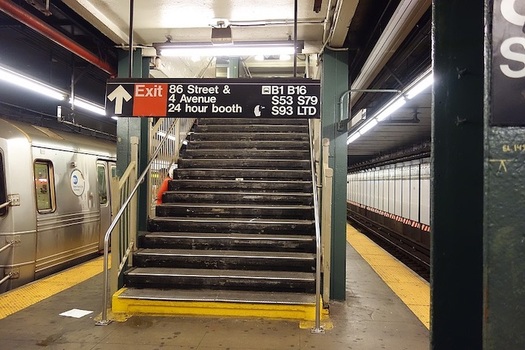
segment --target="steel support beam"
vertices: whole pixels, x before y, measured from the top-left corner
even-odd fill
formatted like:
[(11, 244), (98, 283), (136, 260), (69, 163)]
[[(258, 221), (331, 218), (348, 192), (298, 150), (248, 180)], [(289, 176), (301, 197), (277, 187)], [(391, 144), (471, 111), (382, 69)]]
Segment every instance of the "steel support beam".
[(481, 349), (482, 329), (483, 183), (483, 75), (483, 45), (483, 2), (472, 0), (461, 1), (433, 0), (433, 65), (434, 79), (432, 125), (431, 222), (431, 349)]
[[(130, 161), (130, 138), (134, 136), (139, 137), (139, 174), (144, 170), (148, 162), (149, 148), (148, 142), (149, 138), (148, 133), (149, 133), (148, 118), (119, 118), (117, 124), (117, 172), (118, 176), (122, 175)], [(138, 230), (146, 230), (147, 220), (147, 214), (149, 211), (147, 193), (147, 181), (139, 188), (138, 195)], [(148, 58), (142, 58), (142, 49), (135, 49), (133, 52), (134, 57), (133, 61), (132, 78), (147, 78), (149, 75), (149, 62)], [(119, 51), (119, 56), (118, 77), (129, 77), (129, 51)]]
[(333, 169), (332, 221), (331, 247), (332, 251), (331, 260), (331, 271), (330, 276), (331, 280), (330, 297), (336, 300), (344, 300), (346, 296), (346, 191), (347, 169), (347, 147), (346, 143), (347, 131), (338, 131), (339, 117), (339, 98), (348, 88), (348, 55), (346, 51), (334, 51), (326, 49), (323, 55), (323, 59), (321, 83), (322, 113), (321, 119), (322, 137), (330, 140), (329, 167)]

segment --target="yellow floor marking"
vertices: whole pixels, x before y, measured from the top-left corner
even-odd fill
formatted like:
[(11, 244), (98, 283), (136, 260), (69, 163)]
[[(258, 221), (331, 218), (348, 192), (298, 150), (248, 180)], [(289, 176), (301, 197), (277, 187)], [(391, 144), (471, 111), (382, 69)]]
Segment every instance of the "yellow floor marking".
[(52, 296), (92, 277), (102, 272), (103, 268), (103, 257), (99, 257), (82, 264), (63, 271), (45, 278), (41, 279), (7, 292), (0, 295), (0, 320), (12, 314)]
[[(251, 317), (271, 319), (280, 319), (306, 321), (315, 321), (315, 303), (309, 304), (287, 304), (253, 303), (219, 302), (207, 301), (184, 301), (154, 300), (127, 298), (119, 298), (120, 295), (125, 292), (126, 288), (123, 288), (115, 293), (112, 298), (112, 315), (121, 315), (120, 319), (125, 320), (132, 315), (167, 315), (171, 316), (180, 315), (206, 317), (204, 316), (223, 317)], [(321, 319), (326, 327), (330, 327), (329, 313), (327, 309), (321, 309)]]
[(354, 228), (347, 224), (347, 240), (394, 292), (420, 320), (429, 329), (430, 301), (430, 287), (428, 283), (373, 242), (367, 237), (360, 233)]

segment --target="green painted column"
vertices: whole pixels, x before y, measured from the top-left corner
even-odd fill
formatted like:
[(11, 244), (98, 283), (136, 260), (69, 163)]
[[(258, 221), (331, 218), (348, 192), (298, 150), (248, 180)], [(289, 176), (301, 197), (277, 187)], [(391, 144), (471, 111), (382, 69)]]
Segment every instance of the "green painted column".
[(321, 84), (322, 115), (321, 113), (322, 138), (330, 139), (330, 147), (329, 166), (334, 170), (333, 181), (331, 251), (331, 283), (330, 294), (332, 300), (345, 300), (346, 294), (346, 201), (347, 159), (346, 130), (338, 131), (339, 113), (339, 98), (349, 88), (348, 81), (348, 54), (344, 51), (333, 51), (325, 49), (323, 57)]
[(431, 349), (481, 349), (482, 329), (482, 274), (483, 238), (483, 140), (484, 136), (483, 117), (483, 97), (484, 15), (483, 2), (475, 0), (456, 1), (444, 0), (433, 0), (433, 65), (434, 79), (432, 124), (431, 253)]
[[(145, 169), (148, 159), (142, 155), (149, 155), (148, 144), (148, 134), (149, 130), (148, 123), (148, 118), (126, 118), (120, 117), (117, 122), (117, 172), (118, 176), (122, 176), (130, 161), (130, 138), (136, 135), (139, 139), (139, 174)], [(142, 49), (135, 49), (133, 52), (133, 63), (132, 78), (148, 78), (149, 74), (149, 64), (147, 58), (142, 59)], [(139, 189), (138, 198), (138, 230), (146, 230), (148, 209), (147, 206), (148, 202), (146, 185), (142, 185)], [(119, 51), (118, 78), (129, 78), (129, 51)]]
[(486, 132), (485, 177), (484, 254), (483, 269), (484, 274), (483, 305), (483, 349), (491, 350), (508, 349), (525, 349), (525, 172), (525, 62), (524, 49), (525, 5), (522, 0), (504, 1), (503, 0), (486, 1), (486, 17), (490, 34), (487, 41), (486, 70)]

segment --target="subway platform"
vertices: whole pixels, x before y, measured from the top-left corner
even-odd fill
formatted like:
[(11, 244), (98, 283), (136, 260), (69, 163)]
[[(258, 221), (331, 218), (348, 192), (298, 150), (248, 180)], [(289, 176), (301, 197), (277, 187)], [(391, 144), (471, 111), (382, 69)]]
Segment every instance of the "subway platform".
[[(95, 321), (102, 309), (102, 262), (100, 258), (9, 292), (0, 295), (0, 348), (8, 350), (15, 349), (84, 349), (88, 350), (141, 349), (147, 350), (164, 349), (194, 349), (198, 350), (227, 349), (233, 350), (318, 349), (326, 350), (357, 349), (419, 350), (429, 348), (428, 318), (429, 314), (429, 285), (349, 225), (347, 231), (347, 259), (346, 302), (330, 301), (329, 321), (324, 322), (327, 328), (324, 334), (312, 334), (309, 327), (294, 321), (249, 318), (162, 316), (132, 316), (125, 320), (117, 320), (106, 326), (96, 326)], [(77, 317), (60, 315), (68, 311)], [(81, 311), (92, 311), (83, 317)], [(73, 310), (80, 310), (77, 315)]]

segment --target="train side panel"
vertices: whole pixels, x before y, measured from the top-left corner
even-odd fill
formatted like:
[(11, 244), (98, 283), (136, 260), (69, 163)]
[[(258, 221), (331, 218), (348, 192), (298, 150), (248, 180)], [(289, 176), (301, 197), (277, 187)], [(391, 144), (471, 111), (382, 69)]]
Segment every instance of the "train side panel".
[(0, 286), (0, 292), (19, 286), (34, 280), (35, 276), (36, 236), (36, 217), (31, 148), (26, 138), (22, 136), (10, 139), (0, 138), (0, 151), (2, 155), (4, 174), (4, 183), (6, 191), (8, 197), (16, 201), (14, 205), (6, 207), (4, 215), (0, 216), (0, 247), (3, 247), (14, 241), (14, 244), (0, 253), (0, 278), (12, 273), (13, 277)]
[[(100, 215), (99, 196), (97, 188), (96, 156), (55, 149), (46, 149), (39, 147), (33, 147), (33, 158), (36, 166), (48, 166), (50, 170), (49, 183), (50, 190), (55, 189), (55, 195), (51, 194), (51, 209), (47, 209), (47, 201), (37, 209), (37, 239), (35, 277), (38, 278), (62, 268), (68, 263), (74, 263), (76, 259), (92, 256), (98, 253), (100, 230)], [(35, 175), (38, 175), (35, 167)]]

